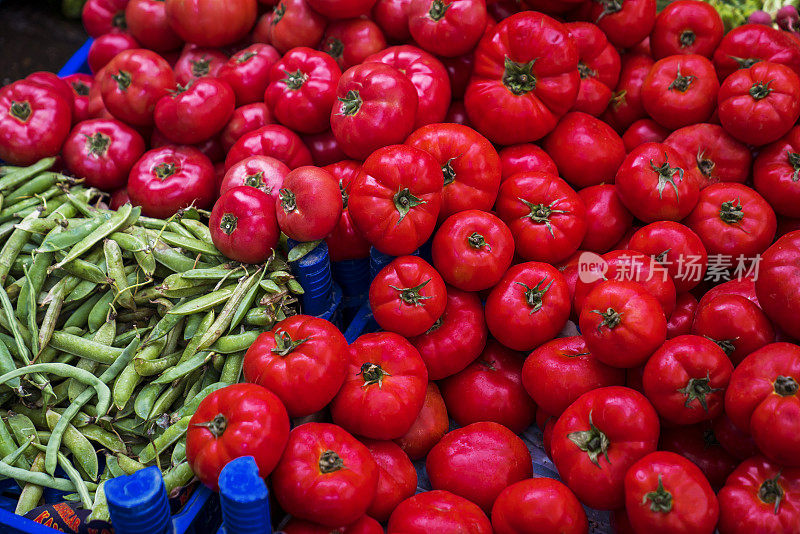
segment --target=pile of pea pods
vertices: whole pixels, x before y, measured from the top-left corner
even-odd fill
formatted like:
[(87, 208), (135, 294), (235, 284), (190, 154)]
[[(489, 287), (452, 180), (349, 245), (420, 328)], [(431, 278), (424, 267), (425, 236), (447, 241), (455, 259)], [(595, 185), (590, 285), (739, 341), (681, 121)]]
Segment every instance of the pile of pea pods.
[(231, 263), (213, 246), (204, 213), (189, 207), (166, 221), (142, 216), (140, 208), (126, 204), (117, 211), (106, 209), (101, 192), (80, 185), (80, 181), (49, 170), (55, 162), (49, 157), (27, 168), (0, 167), (0, 366), (0, 477), (16, 479), (22, 489), (16, 512), (22, 515), (39, 505), (45, 486), (67, 492), (66, 497), (93, 511), (91, 519), (109, 519), (103, 491), (104, 481), (156, 464), (161, 468), (168, 491), (187, 485), (194, 476), (185, 458), (185, 435), (189, 420), (202, 399), (214, 390), (239, 381), (244, 353), (260, 332), (299, 310), (296, 296), (304, 291), (292, 276), (286, 258), (277, 253), (262, 266)]

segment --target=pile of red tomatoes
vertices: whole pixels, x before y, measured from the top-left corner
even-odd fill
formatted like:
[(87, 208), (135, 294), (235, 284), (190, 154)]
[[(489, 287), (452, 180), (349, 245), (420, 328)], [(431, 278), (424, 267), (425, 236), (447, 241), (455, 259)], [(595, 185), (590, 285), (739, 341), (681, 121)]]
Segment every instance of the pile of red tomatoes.
[[(261, 336), (246, 354), (243, 383), (220, 390), (203, 401), (188, 433), (187, 452), (196, 474), (212, 488), (231, 451), (254, 456), (280, 507), (293, 516), (286, 533), (331, 532), (388, 533), (582, 533), (590, 527), (583, 506), (611, 512), (618, 533), (800, 533), (800, 239), (800, 43), (793, 35), (764, 25), (743, 25), (725, 34), (715, 8), (696, 0), (677, 0), (657, 14), (655, 0), (226, 0), (88, 0), (82, 15), (93, 42), (88, 60), (95, 76), (38, 73), (0, 89), (0, 159), (17, 166), (60, 153), (63, 169), (110, 193), (115, 207), (129, 201), (156, 217), (166, 217), (190, 205), (211, 210), (210, 227), (216, 246), (232, 259), (253, 264), (267, 259), (282, 233), (298, 242), (326, 241), (333, 261), (366, 258), (371, 248), (396, 258), (373, 278), (368, 301), (381, 332), (365, 334), (349, 345), (332, 323), (302, 315), (288, 318)], [(531, 454), (519, 435), (535, 423), (543, 432), (544, 447), (563, 481), (533, 477)], [(413, 460), (423, 459), (433, 491), (418, 493)], [(417, 255), (429, 245), (431, 262)]]

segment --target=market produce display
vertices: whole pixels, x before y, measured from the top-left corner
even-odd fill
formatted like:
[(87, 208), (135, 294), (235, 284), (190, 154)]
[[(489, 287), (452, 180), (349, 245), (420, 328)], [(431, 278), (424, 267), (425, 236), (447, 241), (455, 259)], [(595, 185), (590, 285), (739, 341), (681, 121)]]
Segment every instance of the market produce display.
[[(173, 495), (185, 495), (199, 483), (224, 494), (226, 464), (244, 456), (271, 493), (272, 529), (288, 533), (585, 533), (800, 533), (800, 17), (795, 6), (759, 2), (526, 0), (86, 0), (82, 20), (93, 41), (87, 58), (92, 75), (38, 73), (0, 88), (0, 474), (18, 485), (16, 513), (30, 515), (51, 501), (46, 489), (92, 521), (114, 522), (108, 481), (156, 465)], [(307, 304), (321, 294), (331, 306), (323, 316)], [(345, 273), (361, 272), (357, 291)]]

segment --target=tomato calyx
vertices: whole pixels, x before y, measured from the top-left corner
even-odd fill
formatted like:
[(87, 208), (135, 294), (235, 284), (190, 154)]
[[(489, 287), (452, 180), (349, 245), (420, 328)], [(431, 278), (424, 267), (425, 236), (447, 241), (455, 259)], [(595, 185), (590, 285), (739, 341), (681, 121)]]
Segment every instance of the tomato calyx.
[(615, 112), (617, 110), (623, 105), (626, 104), (626, 100), (627, 90), (622, 90), (618, 92), (615, 92), (609, 102), (609, 104)]
[(389, 287), (398, 291), (399, 293), (399, 298), (406, 304), (416, 306), (421, 306), (425, 305), (422, 301), (433, 298), (432, 296), (424, 296), (420, 294), (420, 290), (428, 284), (431, 280), (430, 277), (429, 279), (416, 286), (409, 288), (401, 288), (391, 285)]
[(205, 56), (197, 60), (190, 60), (191, 66), (190, 70), (193, 76), (198, 77), (202, 77), (208, 75), (210, 71), (210, 62)]
[(730, 201), (723, 202), (720, 207), (719, 217), (727, 224), (737, 224), (744, 218), (743, 207), (739, 198)]
[(579, 73), (581, 79), (593, 78), (597, 76), (597, 71), (596, 71), (587, 65), (582, 61), (579, 61), (578, 65), (578, 69)]
[(89, 86), (83, 82), (79, 81), (71, 82), (71, 85), (76, 95), (81, 96), (88, 96), (90, 91)]
[(285, 4), (281, 1), (273, 10), (273, 17), (271, 21), (271, 25), (276, 25), (282, 19), (285, 14), (287, 8)]
[(85, 135), (87, 152), (92, 155), (99, 157), (103, 156), (107, 151), (111, 141), (110, 137), (99, 132), (95, 132), (92, 136)]
[(707, 372), (706, 378), (690, 378), (685, 387), (676, 390), (686, 396), (684, 407), (690, 407), (692, 400), (697, 400), (704, 410), (708, 411), (707, 401), (706, 397), (714, 392), (722, 391), (722, 388), (712, 388), (710, 384), (710, 372)]
[(784, 496), (784, 492), (778, 482), (782, 473), (779, 471), (775, 477), (764, 481), (759, 488), (758, 493), (759, 499), (766, 504), (770, 504), (775, 503), (774, 510), (774, 516), (779, 513), (780, 504)]
[(324, 51), (336, 60), (342, 58), (344, 50), (344, 46), (343, 42), (339, 39), (334, 37), (330, 37), (326, 42), (324, 46)]
[(286, 188), (281, 188), (279, 191), (279, 197), (281, 202), (281, 206), (283, 210), (287, 213), (294, 211), (297, 207), (296, 200), (296, 196), (290, 189)]
[(736, 346), (734, 344), (735, 339), (719, 340), (711, 338), (707, 336), (703, 336), (711, 341), (721, 348), (726, 355), (730, 355), (736, 350)]
[(289, 90), (297, 90), (301, 88), (308, 79), (308, 75), (304, 73), (299, 69), (296, 71), (291, 73), (284, 70), (284, 73), (288, 76), (280, 81), (284, 82), (287, 86)]
[(677, 172), (681, 181), (683, 180), (684, 174), (684, 170), (679, 167), (670, 167), (666, 152), (664, 155), (665, 159), (663, 165), (657, 166), (651, 158), (650, 163), (651, 169), (658, 174), (658, 181), (657, 190), (659, 194), (659, 198), (663, 198), (663, 192), (667, 184), (671, 184), (674, 189), (676, 194), (676, 198), (679, 198), (679, 193), (678, 188), (674, 180), (674, 175)]
[(244, 184), (248, 186), (256, 188), (261, 190), (265, 190), (265, 184), (263, 180), (263, 171), (259, 171), (257, 172), (246, 176), (244, 180)]
[(650, 501), (650, 510), (659, 513), (669, 513), (672, 508), (672, 496), (670, 492), (666, 491), (663, 485), (662, 476), (660, 473), (658, 476), (658, 484), (657, 489), (644, 495), (642, 502), (643, 505)]
[(697, 166), (700, 172), (706, 177), (710, 177), (715, 167), (715, 163), (713, 160), (704, 157), (705, 151), (698, 151), (696, 159)]
[(127, 29), (127, 22), (125, 16), (125, 12), (126, 11), (122, 10), (115, 13), (112, 18), (112, 26), (123, 30)]
[(792, 181), (797, 182), (800, 177), (800, 153), (792, 152), (787, 150), (787, 156), (789, 164), (793, 167), (794, 171), (792, 175)]
[(611, 15), (620, 11), (621, 11), (624, 0), (595, 0), (603, 6), (603, 10), (594, 23), (597, 23), (603, 18), (608, 15)]
[(598, 332), (601, 332), (601, 327), (604, 326), (608, 327), (609, 330), (613, 330), (616, 327), (621, 323), (621, 314), (619, 313), (611, 307), (608, 307), (606, 311), (604, 312), (600, 310), (591, 310), (592, 313), (596, 313), (601, 316), (603, 320), (597, 327)]
[(456, 176), (456, 172), (452, 166), (452, 162), (457, 158), (455, 157), (449, 159), (441, 166), (444, 182), (444, 186), (449, 185), (455, 181)]
[(759, 58), (742, 58), (728, 55), (729, 57), (735, 61), (738, 65), (740, 69), (747, 69), (751, 67), (756, 63), (760, 62), (762, 60)]
[(346, 190), (342, 179), (339, 180), (339, 185), (340, 193), (342, 198), (343, 206), (343, 210), (346, 210), (348, 206), (349, 196), (349, 195)]
[(220, 228), (225, 234), (229, 236), (236, 230), (238, 223), (238, 217), (237, 217), (231, 213), (224, 213), (220, 221)]
[(680, 73), (680, 64), (677, 70), (676, 77), (670, 84), (668, 87), (668, 90), (677, 90), (684, 94), (688, 90), (692, 83), (697, 77), (693, 75), (689, 75), (685, 76)]
[(513, 61), (506, 55), (504, 64), (505, 70), (502, 78), (502, 82), (513, 94), (518, 95), (525, 94), (535, 89), (537, 84), (536, 78), (532, 72), (533, 65), (539, 58), (535, 58), (527, 63), (519, 63)]
[(22, 122), (26, 122), (30, 118), (32, 111), (29, 101), (24, 101), (20, 102), (12, 100), (11, 105), (9, 108), (9, 114)]
[(600, 468), (598, 457), (603, 454), (608, 462), (611, 463), (608, 454), (608, 449), (610, 445), (610, 441), (604, 433), (593, 424), (591, 411), (589, 414), (589, 430), (573, 432), (567, 435), (568, 439), (574, 443), (580, 450), (586, 452), (589, 457), (590, 461)]
[(769, 86), (773, 80), (770, 80), (766, 82), (758, 82), (753, 84), (749, 90), (749, 94), (757, 101), (768, 97), (772, 90)]
[(194, 426), (203, 427), (207, 429), (213, 434), (215, 438), (219, 438), (223, 434), (227, 427), (227, 419), (222, 413), (218, 413), (211, 421), (200, 423), (195, 423)]
[(363, 102), (357, 90), (349, 90), (344, 97), (339, 97), (338, 100), (342, 103), (341, 108), (340, 115), (351, 116), (359, 112)]
[(248, 62), (249, 60), (257, 55), (257, 53), (252, 51), (242, 52), (236, 59), (237, 64), (242, 64)]
[(433, 0), (430, 8), (428, 14), (431, 19), (435, 22), (437, 22), (445, 16), (446, 12), (450, 7), (453, 3), (446, 3), (441, 0)]
[(437, 319), (434, 323), (425, 333), (426, 335), (436, 331), (437, 330), (442, 326), (444, 321), (443, 316)]
[(366, 387), (377, 383), (381, 389), (384, 376), (391, 376), (391, 374), (381, 368), (380, 364), (374, 364), (366, 361), (362, 366), (357, 376), (360, 375), (363, 377), (364, 383), (361, 387)]
[(130, 85), (132, 81), (131, 74), (123, 70), (121, 70), (116, 74), (111, 74), (112, 79), (116, 81), (118, 85), (119, 91), (126, 92)]
[(784, 397), (797, 395), (800, 385), (793, 377), (779, 375), (773, 384), (774, 391), (777, 394)]
[(566, 210), (557, 210), (553, 208), (557, 201), (553, 201), (550, 205), (540, 204), (534, 204), (520, 197), (517, 198), (526, 205), (530, 210), (528, 217), (535, 223), (544, 223), (552, 237), (555, 237), (550, 219), (551, 214), (565, 214), (570, 212)]
[(679, 37), (680, 48), (685, 48), (691, 46), (696, 41), (696, 35), (691, 29), (687, 29), (682, 31)]
[(329, 449), (323, 452), (320, 456), (318, 462), (318, 466), (321, 473), (326, 474), (334, 472), (345, 468), (343, 459), (334, 451)]
[(717, 439), (712, 428), (708, 428), (703, 431), (704, 449), (707, 449), (713, 446), (721, 445)]
[(659, 263), (663, 265), (666, 261), (666, 258), (671, 249), (669, 248), (667, 249), (666, 249), (660, 253), (654, 256), (654, 260)]
[(543, 278), (532, 288), (521, 282), (516, 282), (516, 284), (522, 286), (524, 289), (525, 299), (529, 307), (531, 307), (530, 315), (542, 309), (544, 296), (556, 279), (552, 279), (543, 289), (542, 286), (547, 278)]
[(496, 371), (495, 361), (489, 361), (484, 359), (480, 359), (478, 363), (487, 369), (491, 371)]
[(292, 352), (298, 347), (310, 339), (312, 338), (310, 337), (298, 340), (292, 340), (291, 335), (286, 331), (280, 330), (275, 333), (274, 338), (276, 345), (277, 346), (270, 351), (280, 356), (286, 356)]
[(165, 162), (157, 165), (153, 168), (153, 171), (159, 180), (163, 181), (172, 176), (177, 172), (177, 166), (173, 163)]
[(401, 189), (394, 195), (393, 200), (395, 206), (400, 215), (397, 224), (399, 225), (408, 213), (416, 206), (427, 203), (427, 201), (421, 199), (412, 194), (408, 187)]
[(478, 250), (484, 247), (491, 253), (491, 245), (486, 242), (484, 236), (477, 232), (473, 232), (467, 239), (469, 245), (473, 248)]

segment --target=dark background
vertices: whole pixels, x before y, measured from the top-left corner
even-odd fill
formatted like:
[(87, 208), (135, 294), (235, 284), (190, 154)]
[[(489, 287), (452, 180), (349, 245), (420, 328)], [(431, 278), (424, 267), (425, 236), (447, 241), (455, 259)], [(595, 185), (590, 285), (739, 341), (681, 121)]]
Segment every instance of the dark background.
[(47, 0), (0, 0), (0, 86), (22, 78), (33, 72), (43, 70), (57, 72), (67, 60), (88, 38), (79, 20), (68, 20), (61, 13), (59, 7), (60, 2), (51, 2)]

